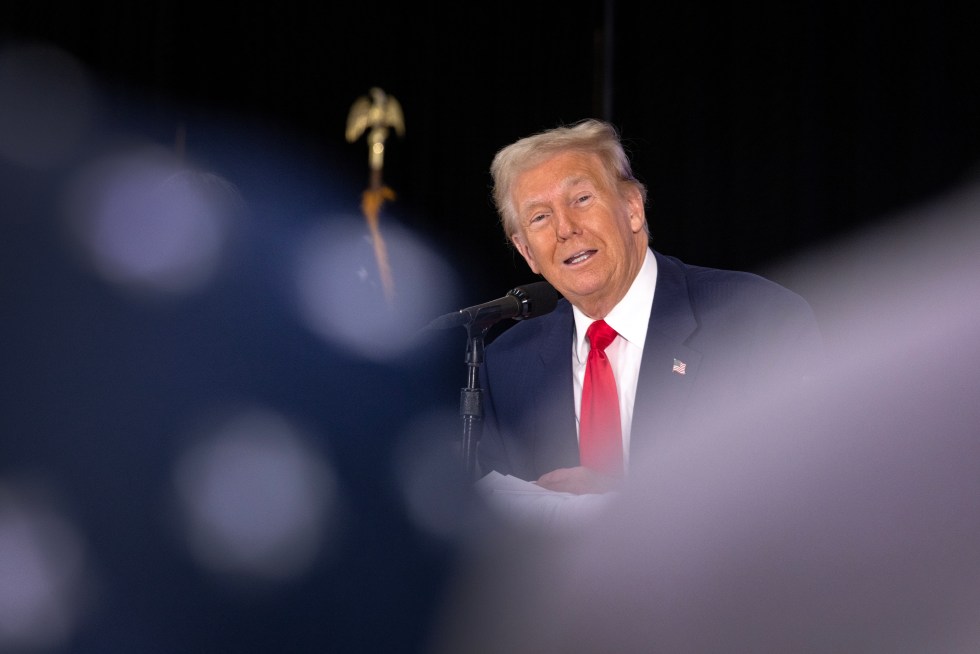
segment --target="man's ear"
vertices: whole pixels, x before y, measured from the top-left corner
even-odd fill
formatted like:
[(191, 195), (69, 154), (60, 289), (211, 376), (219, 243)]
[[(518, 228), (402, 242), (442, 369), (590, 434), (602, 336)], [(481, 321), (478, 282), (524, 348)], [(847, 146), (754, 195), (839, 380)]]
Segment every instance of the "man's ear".
[(534, 261), (534, 257), (526, 243), (524, 241), (520, 234), (515, 233), (511, 235), (511, 242), (525, 260), (533, 273), (540, 274), (538, 269)]
[(645, 208), (643, 205), (642, 195), (638, 189), (632, 188), (629, 193), (627, 200), (630, 212), (631, 229), (635, 234), (645, 229), (646, 220), (645, 217)]

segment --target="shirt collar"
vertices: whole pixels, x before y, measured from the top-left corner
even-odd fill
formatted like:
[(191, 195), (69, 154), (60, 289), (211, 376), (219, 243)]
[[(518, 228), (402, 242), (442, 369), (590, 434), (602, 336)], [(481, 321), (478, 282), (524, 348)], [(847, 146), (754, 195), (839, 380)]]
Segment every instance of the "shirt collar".
[[(656, 259), (651, 249), (647, 248), (643, 265), (623, 299), (607, 314), (605, 320), (618, 334), (628, 342), (642, 348), (649, 323), (658, 272)], [(576, 327), (575, 348), (581, 362), (585, 360), (589, 349), (585, 334), (588, 327), (594, 320), (573, 306), (573, 313)]]

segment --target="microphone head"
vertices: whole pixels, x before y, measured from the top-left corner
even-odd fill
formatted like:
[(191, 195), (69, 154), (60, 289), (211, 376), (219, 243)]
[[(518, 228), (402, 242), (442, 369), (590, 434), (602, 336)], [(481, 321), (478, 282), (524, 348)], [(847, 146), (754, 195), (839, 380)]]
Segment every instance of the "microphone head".
[(560, 296), (554, 287), (548, 281), (541, 281), (513, 288), (508, 294), (518, 299), (520, 305), (519, 314), (513, 317), (518, 320), (537, 317), (549, 313), (555, 309)]

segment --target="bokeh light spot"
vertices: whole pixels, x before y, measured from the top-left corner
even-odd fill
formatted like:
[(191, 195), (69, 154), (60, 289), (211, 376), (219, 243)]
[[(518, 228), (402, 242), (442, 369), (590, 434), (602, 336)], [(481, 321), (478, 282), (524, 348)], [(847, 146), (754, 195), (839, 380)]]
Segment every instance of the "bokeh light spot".
[(129, 289), (157, 293), (184, 293), (199, 289), (211, 280), (220, 263), (235, 217), (244, 210), (244, 203), (236, 188), (218, 175), (185, 167), (166, 151), (159, 149), (142, 149), (97, 162), (78, 175), (68, 196), (68, 211), (76, 235), (92, 265), (104, 279)]
[(294, 577), (306, 571), (322, 550), (335, 499), (334, 479), (330, 468), (295, 426), (278, 414), (262, 409), (253, 409), (234, 416), (184, 453), (176, 469), (174, 480), (186, 538), (192, 557), (203, 567), (213, 572), (260, 580), (281, 580)]
[(53, 508), (5, 486), (0, 479), (0, 652), (25, 651), (63, 647), (73, 635), (80, 616), (80, 593), (84, 569), (84, 548), (80, 536), (66, 518)]
[(39, 43), (29, 43), (0, 49), (0, 156), (20, 165), (32, 168), (46, 168), (65, 162), (81, 143), (91, 127), (96, 110), (96, 98), (87, 73), (76, 59), (59, 48)]
[(298, 252), (295, 270), (300, 317), (310, 330), (334, 344), (347, 348), (369, 359), (384, 361), (401, 355), (413, 345), (418, 329), (444, 310), (454, 293), (455, 281), (448, 264), (418, 237), (394, 223), (387, 224), (383, 230), (394, 280), (394, 292), (391, 300), (384, 298), (371, 241), (363, 220), (336, 220), (318, 224), (305, 235)]
[(472, 530), (482, 511), (463, 465), (459, 437), (460, 419), (456, 412), (434, 411), (418, 416), (406, 426), (395, 452), (394, 471), (408, 515), (419, 528), (436, 537), (455, 541), (464, 537)]

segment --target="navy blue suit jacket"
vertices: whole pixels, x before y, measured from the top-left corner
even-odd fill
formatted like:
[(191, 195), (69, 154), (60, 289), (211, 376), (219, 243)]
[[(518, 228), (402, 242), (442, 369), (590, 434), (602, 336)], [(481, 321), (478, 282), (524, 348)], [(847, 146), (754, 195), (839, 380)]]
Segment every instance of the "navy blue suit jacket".
[[(764, 392), (774, 380), (798, 381), (815, 372), (822, 359), (822, 341), (811, 307), (798, 294), (756, 275), (687, 265), (679, 260), (654, 252), (658, 266), (656, 289), (641, 364), (631, 432), (631, 458), (662, 438), (679, 436), (758, 391)], [(477, 459), (484, 474), (492, 470), (530, 480), (554, 469), (579, 465), (572, 373), (573, 314), (571, 304), (562, 299), (553, 313), (514, 324), (488, 345), (480, 372), (485, 408)], [(675, 360), (684, 364), (684, 374), (674, 371)]]

